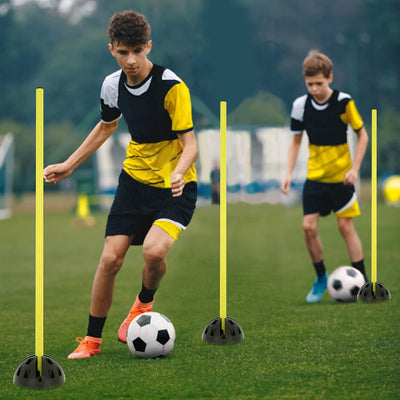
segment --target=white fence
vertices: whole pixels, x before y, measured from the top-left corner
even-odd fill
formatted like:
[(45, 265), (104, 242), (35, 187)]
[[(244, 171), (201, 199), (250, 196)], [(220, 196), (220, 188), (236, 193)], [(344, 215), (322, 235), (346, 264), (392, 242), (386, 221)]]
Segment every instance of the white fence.
[[(300, 199), (302, 187), (306, 176), (308, 152), (308, 141), (305, 134), (303, 140), (294, 172), (292, 186), (289, 196), (284, 196), (280, 191), (281, 180), (285, 177), (288, 151), (292, 136), (288, 127), (259, 127), (246, 129), (228, 128), (227, 133), (227, 171), (228, 201), (239, 201), (255, 203), (267, 202), (272, 203), (293, 203)], [(210, 179), (212, 168), (218, 168), (219, 162), (220, 143), (218, 130), (204, 130), (199, 132), (197, 136), (199, 145), (199, 192), (200, 198), (206, 199), (210, 198), (211, 179)]]
[(11, 216), (11, 209), (12, 187), (13, 179), (14, 157), (14, 137), (12, 133), (8, 133), (0, 137), (0, 220), (8, 218)]
[[(301, 194), (307, 171), (308, 149), (308, 137), (304, 134), (296, 165), (293, 174), (292, 186), (288, 196), (283, 195), (280, 191), (280, 186), (286, 172), (289, 146), (292, 139), (292, 134), (288, 127), (227, 127), (227, 180), (228, 202), (235, 202), (240, 201), (254, 203), (260, 203), (264, 202), (290, 204), (300, 201)], [(97, 185), (99, 194), (108, 199), (107, 204), (114, 193), (130, 137), (128, 133), (113, 135), (97, 152)], [(198, 204), (207, 204), (211, 202), (212, 194), (212, 180), (211, 175), (213, 170), (219, 170), (220, 148), (220, 134), (218, 129), (209, 129), (196, 132), (199, 148), (199, 156), (197, 162), (199, 198)], [(349, 139), (350, 150), (353, 155), (356, 143), (356, 135), (349, 128)]]
[[(261, 127), (240, 129), (242, 128), (227, 128), (227, 170), (228, 202), (239, 201), (258, 203), (262, 202), (279, 203), (290, 203), (298, 201), (306, 174), (308, 150), (306, 134), (304, 137), (293, 177), (292, 189), (289, 196), (282, 195), (280, 191), (280, 183), (286, 171), (288, 149), (292, 136), (288, 128)], [(128, 132), (111, 137), (97, 152), (97, 164), (98, 190), (101, 195), (105, 196), (114, 194), (118, 178), (125, 155), (125, 150), (130, 139)], [(220, 147), (219, 129), (209, 129), (197, 132), (197, 137), (199, 148), (199, 156), (197, 161), (199, 196), (199, 204), (211, 203), (211, 173), (213, 169), (219, 169)]]

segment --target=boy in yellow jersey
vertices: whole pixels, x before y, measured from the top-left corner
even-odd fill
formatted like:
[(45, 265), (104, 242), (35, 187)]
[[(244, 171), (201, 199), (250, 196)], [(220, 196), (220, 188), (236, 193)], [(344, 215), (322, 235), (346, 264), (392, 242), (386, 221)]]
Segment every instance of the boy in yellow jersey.
[[(311, 303), (320, 302), (327, 285), (327, 274), (323, 258), (323, 248), (318, 232), (318, 220), (320, 216), (326, 216), (333, 210), (337, 218), (338, 228), (345, 241), (352, 265), (365, 275), (362, 245), (353, 223), (353, 217), (360, 215), (357, 198), (354, 188), (362, 161), (368, 144), (368, 137), (361, 118), (356, 108), (354, 101), (348, 94), (332, 89), (330, 85), (333, 79), (333, 64), (327, 56), (313, 49), (305, 59), (303, 65), (303, 72), (308, 93), (294, 100), (291, 115), (291, 129), (293, 137), (289, 150), (287, 172), (280, 189), (284, 194), (288, 194), (292, 179), (292, 175), (301, 143), (303, 132), (306, 131), (309, 139), (309, 154), (307, 178), (303, 191), (303, 228), (306, 246), (313, 262), (317, 277), (305, 301)], [(352, 163), (347, 140), (347, 128), (349, 124), (358, 137), (354, 159)]]
[(147, 57), (151, 49), (150, 26), (144, 16), (134, 11), (127, 11), (113, 15), (108, 32), (110, 41), (109, 49), (121, 68), (105, 78), (101, 91), (101, 119), (78, 149), (63, 163), (48, 166), (44, 171), (45, 183), (54, 184), (70, 175), (78, 166), (98, 149), (117, 128), (119, 119), (123, 116), (127, 124), (131, 137), (116, 193), (107, 221), (104, 247), (93, 282), (87, 335), (84, 339), (78, 338), (79, 346), (68, 358), (87, 358), (99, 353), (103, 328), (112, 302), (115, 278), (123, 263), (125, 255), (131, 245), (142, 245), (144, 264), (142, 275), (142, 288), (128, 314), (118, 330), (118, 339), (125, 343), (128, 326), (138, 314), (152, 310), (155, 293), (166, 271), (166, 254), (181, 232), (189, 224), (195, 208), (197, 196), (196, 172), (194, 163), (198, 152), (196, 139), (194, 134), (189, 90), (182, 80), (169, 69), (153, 64)]

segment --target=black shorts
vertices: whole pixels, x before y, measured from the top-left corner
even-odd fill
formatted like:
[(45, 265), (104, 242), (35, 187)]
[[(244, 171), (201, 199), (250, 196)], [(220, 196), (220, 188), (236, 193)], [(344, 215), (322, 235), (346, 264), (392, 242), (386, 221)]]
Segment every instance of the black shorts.
[(181, 196), (174, 198), (171, 193), (171, 189), (157, 188), (143, 184), (135, 180), (122, 170), (113, 203), (111, 207), (107, 222), (105, 236), (122, 235), (135, 235), (131, 245), (139, 245), (143, 244), (144, 238), (154, 222), (159, 219), (167, 219), (184, 228), (188, 225), (193, 215), (196, 206), (197, 194), (197, 186), (196, 182), (188, 182), (185, 186)]
[(353, 217), (360, 214), (355, 189), (353, 185), (344, 185), (342, 182), (338, 183), (324, 183), (310, 180), (306, 180), (303, 190), (302, 202), (303, 202), (303, 215), (318, 213), (322, 216), (329, 215), (332, 210), (337, 216)]

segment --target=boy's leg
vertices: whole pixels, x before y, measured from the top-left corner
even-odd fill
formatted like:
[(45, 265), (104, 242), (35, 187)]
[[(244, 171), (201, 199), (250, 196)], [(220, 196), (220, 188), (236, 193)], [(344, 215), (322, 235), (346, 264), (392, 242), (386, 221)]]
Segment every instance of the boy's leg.
[(347, 247), (352, 265), (354, 267), (360, 271), (364, 276), (365, 279), (367, 280), (365, 272), (365, 267), (364, 265), (362, 243), (355, 229), (353, 219), (351, 218), (342, 218), (338, 217), (338, 227), (340, 232), (343, 237)]
[(143, 283), (146, 288), (150, 290), (156, 290), (166, 272), (166, 263), (165, 256), (175, 240), (172, 236), (159, 226), (153, 225), (146, 236), (143, 245), (143, 250), (144, 266), (142, 274)]
[(175, 239), (163, 229), (157, 225), (153, 225), (146, 236), (143, 243), (143, 251), (144, 265), (142, 273), (142, 289), (135, 301), (128, 315), (121, 325), (118, 331), (118, 339), (122, 342), (126, 342), (126, 336), (129, 325), (134, 318), (138, 315), (145, 312), (151, 311), (154, 301), (154, 295), (166, 271), (167, 266), (165, 256), (172, 245)]
[(319, 213), (305, 214), (303, 220), (303, 229), (306, 246), (311, 257), (317, 276), (311, 290), (306, 297), (306, 301), (309, 303), (313, 303), (320, 302), (323, 294), (327, 286), (327, 274), (323, 259), (323, 248), (318, 232), (318, 225)]
[(72, 359), (77, 358), (87, 358), (100, 353), (100, 348), (102, 332), (110, 306), (112, 302), (114, 288), (115, 278), (117, 274), (122, 266), (124, 258), (132, 240), (132, 236), (117, 235), (115, 236), (107, 236), (105, 242), (101, 258), (93, 281), (90, 310), (87, 336), (82, 340), (78, 340), (80, 343), (77, 349), (67, 357)]
[(90, 312), (91, 315), (97, 317), (106, 317), (111, 306), (113, 296), (115, 280), (117, 274), (121, 268), (126, 254), (132, 241), (133, 236), (120, 235), (106, 236), (104, 247), (94, 279), (92, 288)]
[(303, 224), (302, 224), (306, 246), (309, 253), (314, 264), (315, 263), (320, 262), (323, 258), (323, 249), (322, 244), (320, 238), (318, 234), (318, 225), (319, 213), (310, 214), (304, 215), (303, 220)]

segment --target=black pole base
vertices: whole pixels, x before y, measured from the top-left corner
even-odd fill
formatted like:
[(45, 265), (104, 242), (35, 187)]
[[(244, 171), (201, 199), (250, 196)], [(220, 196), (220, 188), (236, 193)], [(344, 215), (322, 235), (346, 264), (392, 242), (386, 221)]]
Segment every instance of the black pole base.
[(373, 288), (373, 282), (368, 282), (363, 285), (359, 291), (357, 296), (357, 300), (367, 303), (375, 303), (389, 300), (391, 299), (391, 295), (388, 289), (384, 284), (380, 282), (376, 282), (375, 287), (375, 294)]
[(14, 375), (13, 381), (16, 386), (25, 387), (36, 389), (49, 389), (56, 388), (63, 385), (65, 381), (65, 376), (61, 367), (55, 359), (49, 356), (45, 355), (42, 356), (42, 375), (40, 378), (40, 374), (37, 368), (38, 359), (36, 355), (31, 355), (23, 360), (18, 367)]
[(222, 327), (222, 320), (219, 316), (210, 321), (207, 325), (202, 334), (202, 338), (205, 342), (222, 345), (227, 344), (233, 344), (241, 342), (244, 338), (244, 334), (242, 329), (238, 323), (234, 319), (227, 317), (225, 320), (225, 333), (223, 332)]

